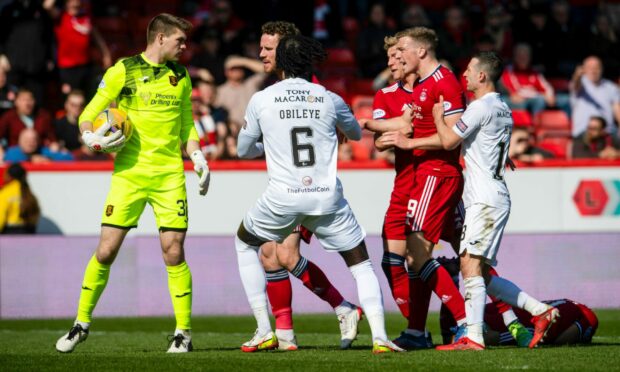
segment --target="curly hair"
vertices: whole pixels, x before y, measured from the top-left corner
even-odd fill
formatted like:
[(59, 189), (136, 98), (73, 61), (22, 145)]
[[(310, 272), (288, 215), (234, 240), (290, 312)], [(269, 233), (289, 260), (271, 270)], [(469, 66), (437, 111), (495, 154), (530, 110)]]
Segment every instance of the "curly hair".
[(282, 21), (272, 21), (266, 23), (262, 25), (261, 30), (262, 34), (274, 35), (278, 35), (281, 37), (289, 36), (293, 36), (301, 34), (300, 30), (293, 23)]
[(276, 50), (276, 67), (283, 72), (285, 77), (299, 77), (310, 81), (312, 77), (314, 64), (324, 61), (327, 57), (327, 53), (321, 43), (314, 39), (300, 35), (288, 36), (281, 39)]

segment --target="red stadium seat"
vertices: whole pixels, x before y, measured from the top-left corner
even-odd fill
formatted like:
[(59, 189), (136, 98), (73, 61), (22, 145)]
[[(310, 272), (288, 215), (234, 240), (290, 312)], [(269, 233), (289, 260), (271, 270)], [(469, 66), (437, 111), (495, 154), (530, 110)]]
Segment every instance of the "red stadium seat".
[(349, 91), (354, 94), (363, 95), (369, 95), (374, 96), (375, 92), (373, 88), (373, 79), (352, 79), (349, 84)]
[(537, 129), (544, 128), (544, 129), (562, 131), (571, 131), (571, 124), (570, 119), (564, 111), (560, 110), (545, 110), (536, 114), (534, 119), (534, 123)]
[(331, 77), (340, 77), (352, 79), (358, 75), (358, 71), (355, 57), (352, 51), (347, 48), (331, 48), (327, 49), (328, 55), (326, 61), (320, 65), (320, 69), (324, 75)]
[(531, 115), (528, 110), (514, 109), (513, 108), (512, 113), (514, 124), (515, 126), (526, 127), (531, 127), (533, 124), (533, 120)]
[(372, 158), (372, 154), (374, 147), (374, 138), (372, 133), (365, 131), (360, 141), (349, 141), (353, 152), (353, 159), (357, 161), (362, 160), (369, 160)]
[(565, 93), (569, 91), (569, 80), (564, 78), (550, 78), (546, 80), (550, 83), (549, 84), (554, 88), (555, 93)]
[(371, 108), (372, 110), (372, 106), (374, 98), (374, 97), (370, 95), (353, 95), (351, 101), (351, 107), (354, 114), (358, 111), (366, 107)]
[(572, 149), (572, 138), (569, 136), (547, 136), (539, 141), (538, 146), (554, 154), (558, 158), (565, 159), (571, 157)]

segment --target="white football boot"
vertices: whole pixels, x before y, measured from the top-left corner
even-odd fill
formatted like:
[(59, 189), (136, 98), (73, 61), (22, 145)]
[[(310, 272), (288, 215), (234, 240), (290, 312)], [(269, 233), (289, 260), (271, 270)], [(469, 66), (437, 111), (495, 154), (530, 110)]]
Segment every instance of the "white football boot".
[(73, 351), (76, 345), (86, 340), (89, 332), (88, 329), (83, 329), (81, 325), (75, 324), (70, 330), (70, 331), (57, 340), (55, 347), (57, 351), (64, 353), (69, 353)]
[(169, 353), (186, 353), (192, 351), (193, 347), (191, 339), (191, 334), (188, 332), (179, 332), (177, 331), (174, 336), (169, 339), (170, 345), (167, 351)]

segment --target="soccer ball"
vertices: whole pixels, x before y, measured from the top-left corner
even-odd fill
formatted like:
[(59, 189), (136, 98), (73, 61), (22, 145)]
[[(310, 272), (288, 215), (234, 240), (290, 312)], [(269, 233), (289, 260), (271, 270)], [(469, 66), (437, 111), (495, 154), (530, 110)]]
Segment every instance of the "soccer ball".
[(96, 118), (93, 123), (93, 131), (95, 131), (105, 123), (109, 122), (111, 126), (110, 130), (105, 134), (106, 136), (119, 130), (122, 131), (127, 141), (129, 140), (133, 132), (133, 126), (128, 116), (125, 112), (115, 108), (108, 108), (101, 112)]

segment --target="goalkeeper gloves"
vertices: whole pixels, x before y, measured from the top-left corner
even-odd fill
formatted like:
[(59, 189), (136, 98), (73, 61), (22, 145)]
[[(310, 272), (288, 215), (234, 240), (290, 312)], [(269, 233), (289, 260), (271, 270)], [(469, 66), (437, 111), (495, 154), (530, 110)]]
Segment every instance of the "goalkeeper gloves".
[(124, 146), (126, 138), (120, 130), (114, 132), (107, 136), (105, 135), (111, 127), (110, 123), (106, 122), (93, 132), (89, 130), (87, 130), (82, 133), (82, 141), (92, 150), (102, 152), (113, 152), (118, 150)]
[(210, 179), (210, 171), (206, 160), (201, 150), (195, 150), (190, 156), (190, 157), (194, 164), (194, 169), (197, 173), (199, 177), (199, 191), (200, 195), (206, 195), (209, 187)]

